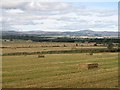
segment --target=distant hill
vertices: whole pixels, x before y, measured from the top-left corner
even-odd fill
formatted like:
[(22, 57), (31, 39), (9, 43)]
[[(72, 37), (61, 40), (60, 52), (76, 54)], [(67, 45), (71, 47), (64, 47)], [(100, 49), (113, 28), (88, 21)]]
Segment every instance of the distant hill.
[(103, 31), (99, 31), (85, 30), (79, 30), (81, 31), (69, 32), (55, 32), (41, 31), (2, 31), (2, 34), (3, 36), (8, 35), (34, 35), (49, 36), (96, 36), (100, 37), (107, 36), (113, 37), (116, 36), (114, 37), (118, 36), (118, 32)]
[(2, 34), (3, 36), (8, 35), (23, 35), (24, 33), (23, 32), (13, 31), (2, 31)]

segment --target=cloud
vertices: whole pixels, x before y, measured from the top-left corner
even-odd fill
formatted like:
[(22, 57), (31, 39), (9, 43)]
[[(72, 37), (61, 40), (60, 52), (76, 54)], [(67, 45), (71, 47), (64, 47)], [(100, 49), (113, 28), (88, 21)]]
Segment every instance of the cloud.
[(7, 23), (3, 23), (2, 26), (2, 30), (5, 31), (12, 31), (17, 29)]
[(24, 11), (20, 9), (10, 9), (5, 11), (7, 12), (5, 13), (12, 14), (19, 14), (17, 13), (21, 14), (19, 13), (24, 13)]
[(106, 9), (100, 8), (102, 9), (87, 8), (82, 6), (76, 7), (74, 3), (66, 3), (62, 2), (61, 3), (53, 2), (15, 2), (9, 5), (4, 3), (3, 6), (2, 10), (1, 8), (0, 10), (3, 14), (3, 18), (0, 22), (4, 22), (4, 26), (8, 27), (3, 29), (25, 30), (49, 30), (47, 31), (54, 30), (59, 30), (69, 31), (85, 29), (102, 30), (108, 30), (110, 29), (117, 30), (117, 10), (111, 9)]
[(23, 6), (27, 3), (34, 2), (56, 2), (58, 0), (2, 0), (1, 3), (3, 5), (0, 5), (0, 8), (8, 9), (12, 9), (19, 8)]
[(6, 0), (4, 1), (2, 1), (2, 3), (1, 8), (6, 9), (14, 9), (19, 8), (23, 6), (24, 2), (16, 1), (12, 1), (8, 0), (10, 1)]
[(33, 11), (47, 11), (60, 10), (65, 10), (70, 7), (70, 5), (66, 3), (57, 3), (53, 2), (55, 3), (51, 2), (28, 2), (30, 3), (25, 3), (27, 4), (23, 7), (24, 9), (30, 11), (28, 10)]
[(42, 12), (49, 11), (56, 11), (60, 10), (58, 11), (64, 10), (68, 10), (66, 9), (71, 8), (70, 4), (66, 3), (62, 3), (50, 2), (13, 2), (9, 4), (3, 3), (2, 6), (3, 9), (20, 9), (24, 11), (24, 10), (27, 11), (44, 11)]

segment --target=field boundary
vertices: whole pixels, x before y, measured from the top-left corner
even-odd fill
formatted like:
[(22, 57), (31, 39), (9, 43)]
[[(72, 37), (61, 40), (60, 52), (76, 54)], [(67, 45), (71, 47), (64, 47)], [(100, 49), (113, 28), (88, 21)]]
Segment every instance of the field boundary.
[(120, 49), (116, 48), (112, 49), (113, 50), (103, 49), (89, 49), (85, 48), (87, 49), (82, 49), (78, 50), (80, 49), (74, 50), (60, 50), (46, 51), (32, 52), (22, 52), (8, 53), (3, 53), (2, 56), (10, 56), (23, 55), (29, 55), (42, 54), (60, 54), (73, 53), (93, 53), (106, 52), (119, 52), (120, 50)]

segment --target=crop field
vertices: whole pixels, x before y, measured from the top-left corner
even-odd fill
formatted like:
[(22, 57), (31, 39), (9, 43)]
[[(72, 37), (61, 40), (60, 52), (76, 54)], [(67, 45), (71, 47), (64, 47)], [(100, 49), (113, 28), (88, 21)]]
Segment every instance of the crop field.
[(45, 51), (49, 51), (62, 50), (62, 51), (66, 50), (77, 49), (92, 48), (102, 48), (102, 49), (106, 48), (106, 47), (102, 45), (94, 46), (94, 43), (88, 43), (90, 44), (86, 43), (64, 43), (60, 42), (62, 43), (58, 43), (52, 42), (53, 43), (49, 42), (41, 42), (43, 43), (35, 42), (29, 42), (21, 41), (23, 42), (19, 41), (21, 42), (16, 41), (18, 42), (3, 42), (3, 47), (4, 47), (2, 51), (3, 55), (5, 53), (9, 53), (24, 52), (32, 52)]
[[(3, 65), (2, 72), (3, 75), (2, 80), (2, 87), (5, 88), (56, 88), (60, 87), (65, 88), (114, 88), (118, 87), (118, 53), (116, 52), (103, 52), (101, 53), (94, 53), (93, 55), (89, 55), (89, 53), (74, 53), (48, 54), (44, 54), (43, 53), (44, 57), (39, 58), (37, 54), (35, 55), (30, 55), (2, 56), (2, 67)], [(96, 48), (106, 48), (103, 46), (92, 46), (94, 45), (88, 46), (75, 46), (74, 47), (75, 43), (56, 43), (50, 45), (61, 45), (60, 47), (38, 47), (44, 44), (45, 45), (49, 45), (51, 44), (49, 43), (41, 43), (43, 44), (38, 43), (32, 43), (31, 46), (33, 46), (28, 48), (25, 46), (30, 44), (22, 42), (25, 44), (13, 43), (9, 44), (7, 43), (3, 43), (3, 46), (15, 47), (17, 49), (9, 48), (3, 48), (3, 53), (9, 53), (13, 52), (24, 51), (24, 50), (28, 52), (33, 51), (37, 51), (44, 50), (44, 48), (49, 51), (50, 50), (58, 50), (58, 49), (62, 50), (74, 48), (91, 48), (89, 47)], [(92, 69), (88, 69), (80, 68), (79, 64), (83, 64), (85, 63), (98, 63), (98, 68)], [(24, 45), (24, 49), (22, 46), (22, 49), (15, 46), (20, 46)], [(67, 47), (61, 47), (65, 44)], [(71, 46), (68, 46), (66, 45), (70, 45)], [(34, 47), (37, 46), (36, 48)]]

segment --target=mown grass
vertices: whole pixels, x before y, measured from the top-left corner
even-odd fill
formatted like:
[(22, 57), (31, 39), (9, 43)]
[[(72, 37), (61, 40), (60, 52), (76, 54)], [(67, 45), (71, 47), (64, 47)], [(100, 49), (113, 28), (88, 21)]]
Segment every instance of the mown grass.
[[(85, 88), (113, 88), (118, 86), (118, 54), (116, 53), (97, 53), (93, 55), (89, 55), (85, 53), (81, 53), (83, 54), (49, 54), (45, 55), (45, 58), (38, 58), (37, 55), (19, 56), (3, 56), (3, 88), (8, 88), (6, 87), (13, 88), (11, 87), (29, 88), (27, 87), (34, 88), (32, 87), (38, 88), (57, 87), (68, 88), (66, 87), (73, 88), (78, 88), (76, 87)], [(91, 62), (96, 62), (99, 64), (99, 68), (97, 69), (88, 70), (82, 69), (79, 68), (79, 64), (84, 63), (88, 63)]]

